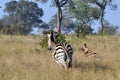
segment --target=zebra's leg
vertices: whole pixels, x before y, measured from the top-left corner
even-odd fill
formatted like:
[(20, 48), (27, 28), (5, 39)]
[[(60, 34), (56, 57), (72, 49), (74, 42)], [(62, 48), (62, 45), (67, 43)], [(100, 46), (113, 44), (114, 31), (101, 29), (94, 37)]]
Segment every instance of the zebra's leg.
[(68, 68), (72, 68), (72, 59), (71, 57), (68, 61)]
[(67, 64), (65, 61), (62, 65), (63, 65), (65, 70), (67, 70), (68, 69)]
[(68, 68), (72, 68), (72, 54), (67, 55), (69, 56), (68, 61), (68, 66), (67, 64)]
[(63, 67), (61, 68), (67, 70), (67, 65), (66, 61), (62, 60), (58, 60), (60, 61), (55, 61), (61, 66), (59, 67)]
[(61, 62), (62, 65), (65, 70), (69, 69), (68, 68), (67, 65), (66, 60), (62, 59)]

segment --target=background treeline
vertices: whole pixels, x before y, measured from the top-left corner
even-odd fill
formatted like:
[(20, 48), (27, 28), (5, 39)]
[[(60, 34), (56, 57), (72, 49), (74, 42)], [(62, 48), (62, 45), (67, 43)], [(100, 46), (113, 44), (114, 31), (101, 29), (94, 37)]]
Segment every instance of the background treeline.
[[(74, 34), (78, 37), (79, 37), (92, 34), (102, 34), (113, 35), (117, 34), (118, 26), (115, 26), (111, 24), (107, 21), (104, 18), (106, 6), (110, 6), (112, 9), (113, 10), (117, 9), (117, 8), (116, 4), (112, 3), (112, 0), (101, 0), (103, 1), (95, 0), (67, 0), (67, 5), (65, 5), (62, 9), (62, 13), (63, 13), (62, 17), (61, 28), (61, 32), (65, 34)], [(0, 20), (0, 34), (4, 34), (19, 35), (24, 35), (31, 34), (31, 33), (36, 27), (42, 34), (42, 31), (49, 29), (55, 30), (57, 25), (57, 13), (52, 17), (49, 23), (47, 23), (41, 19), (44, 14), (44, 12), (42, 8), (38, 7), (38, 4), (45, 2), (50, 1), (48, 0), (37, 0), (37, 2), (34, 1), (34, 2), (27, 0), (13, 0), (15, 1), (6, 2), (4, 11), (6, 14)], [(94, 29), (92, 27), (96, 22), (100, 22), (100, 27), (96, 33), (93, 32)], [(59, 1), (59, 0), (50, 0), (51, 1), (52, 7), (55, 7), (54, 1)], [(65, 0), (61, 0), (60, 1), (64, 1)]]

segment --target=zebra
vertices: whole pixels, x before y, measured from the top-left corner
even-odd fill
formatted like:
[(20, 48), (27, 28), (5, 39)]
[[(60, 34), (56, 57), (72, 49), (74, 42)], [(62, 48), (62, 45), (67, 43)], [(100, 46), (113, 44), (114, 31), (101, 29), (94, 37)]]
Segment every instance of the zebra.
[(47, 32), (48, 40), (48, 50), (53, 50), (53, 56), (56, 62), (61, 66), (66, 69), (72, 67), (72, 58), (73, 50), (71, 46), (70, 44), (69, 46), (69, 44), (65, 42), (66, 43), (59, 43), (57, 44), (54, 38), (53, 32), (49, 32), (48, 34)]
[(66, 42), (62, 43), (63, 42), (59, 43), (63, 46), (64, 46), (64, 47), (67, 51), (69, 59), (68, 62), (68, 66), (69, 68), (72, 67), (72, 61), (73, 49), (71, 45)]

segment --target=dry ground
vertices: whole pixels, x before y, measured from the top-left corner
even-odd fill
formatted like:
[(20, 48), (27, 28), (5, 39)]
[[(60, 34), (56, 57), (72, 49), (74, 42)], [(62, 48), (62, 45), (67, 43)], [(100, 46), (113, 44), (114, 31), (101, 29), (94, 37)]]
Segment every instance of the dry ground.
[[(74, 50), (73, 59), (73, 68), (66, 71), (62, 70), (57, 63), (53, 60), (51, 52), (46, 49), (48, 48), (42, 48), (40, 45), (41, 37), (33, 36), (14, 36), (0, 35), (0, 80), (120, 80), (120, 36), (88, 36), (86, 37), (88, 38), (84, 39), (77, 38), (73, 36), (66, 37), (67, 41), (72, 45)], [(81, 48), (83, 43), (87, 43), (88, 47), (99, 55), (100, 59), (101, 60), (97, 61), (93, 58), (88, 58), (84, 57), (83, 52), (79, 49)]]

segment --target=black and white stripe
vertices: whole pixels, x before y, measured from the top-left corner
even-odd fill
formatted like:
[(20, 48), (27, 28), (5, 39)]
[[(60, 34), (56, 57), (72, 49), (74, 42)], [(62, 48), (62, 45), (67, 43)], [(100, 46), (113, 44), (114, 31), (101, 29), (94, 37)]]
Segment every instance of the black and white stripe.
[(72, 61), (73, 49), (70, 44), (69, 44), (66, 42), (62, 43), (59, 43), (67, 50), (68, 58), (69, 56), (68, 63), (68, 67), (72, 67)]
[(49, 50), (53, 50), (53, 56), (55, 60), (58, 64), (61, 64), (59, 65), (65, 68), (73, 67), (72, 66), (72, 58), (73, 50), (71, 46), (70, 44), (69, 46), (69, 44), (65, 42), (66, 43), (61, 43), (57, 44), (56, 45), (55, 40), (53, 36), (53, 33), (49, 33), (48, 36), (48, 48)]
[(59, 44), (57, 44), (54, 50), (53, 55), (53, 56), (55, 60), (58, 64), (66, 69), (67, 69), (67, 61), (66, 63), (67, 57), (67, 52), (63, 46)]

